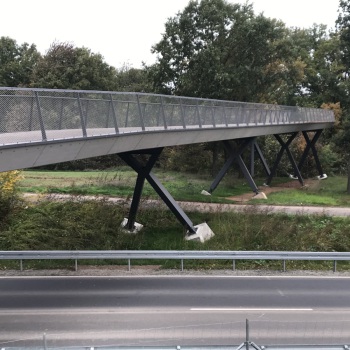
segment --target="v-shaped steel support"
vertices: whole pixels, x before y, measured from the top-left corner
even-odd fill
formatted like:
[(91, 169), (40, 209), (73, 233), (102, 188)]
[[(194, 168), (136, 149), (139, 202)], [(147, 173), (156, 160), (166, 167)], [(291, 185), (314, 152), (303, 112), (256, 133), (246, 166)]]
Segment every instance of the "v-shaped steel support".
[(216, 188), (234, 162), (237, 162), (241, 170), (249, 185), (255, 193), (259, 193), (258, 187), (256, 185), (253, 179), (242, 158), (242, 153), (254, 143), (256, 138), (255, 137), (251, 138), (243, 139), (243, 142), (239, 145), (236, 151), (229, 141), (223, 141), (224, 146), (230, 155), (223, 167), (217, 175), (211, 185), (209, 189), (209, 193), (212, 193)]
[(321, 179), (326, 176), (323, 172), (322, 168), (315, 145), (319, 138), (323, 130), (317, 130), (312, 132), (315, 132), (311, 141), (310, 139), (307, 131), (303, 131), (302, 133), (304, 137), (306, 142), (306, 146), (303, 153), (298, 165), (299, 171), (302, 168), (311, 148), (316, 165), (317, 169), (319, 173), (319, 178)]
[[(132, 201), (129, 213), (127, 227), (130, 231), (134, 229), (136, 217), (139, 206), (143, 188), (146, 179), (164, 202), (181, 223), (191, 233), (197, 233), (192, 222), (158, 179), (151, 171), (159, 157), (163, 149), (164, 148), (158, 148), (137, 152), (128, 152), (119, 154), (120, 157), (131, 167), (138, 173)], [(149, 159), (144, 165), (134, 157), (137, 154), (142, 154), (149, 154)]]
[(270, 174), (267, 179), (266, 184), (270, 185), (271, 182), (273, 177), (275, 176), (277, 168), (280, 162), (284, 152), (285, 150), (293, 168), (295, 174), (299, 181), (302, 186), (304, 185), (304, 182), (299, 169), (289, 148), (290, 145), (295, 138), (297, 136), (298, 132), (294, 132), (293, 134), (292, 132), (286, 142), (282, 139), (280, 135), (276, 134), (274, 135), (277, 140), (280, 144), (281, 148), (277, 156), (273, 166)]

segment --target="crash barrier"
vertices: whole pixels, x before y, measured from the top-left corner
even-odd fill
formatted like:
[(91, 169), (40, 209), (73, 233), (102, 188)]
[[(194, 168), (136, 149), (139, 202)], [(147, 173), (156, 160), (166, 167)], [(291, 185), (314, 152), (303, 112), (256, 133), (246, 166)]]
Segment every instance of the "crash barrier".
[(337, 261), (350, 261), (350, 252), (322, 252), (280, 251), (175, 251), (159, 250), (153, 251), (149, 250), (143, 251), (139, 250), (135, 251), (129, 250), (85, 251), (75, 251), (0, 251), (0, 260), (16, 260), (20, 262), (20, 271), (24, 269), (23, 260), (75, 260), (75, 270), (78, 271), (78, 260), (127, 260), (128, 264), (128, 270), (131, 271), (131, 260), (180, 260), (181, 264), (181, 271), (184, 271), (184, 260), (231, 260), (233, 270), (235, 270), (236, 260), (277, 260), (282, 262), (283, 271), (286, 271), (286, 261), (333, 261), (333, 272), (336, 272), (337, 266)]

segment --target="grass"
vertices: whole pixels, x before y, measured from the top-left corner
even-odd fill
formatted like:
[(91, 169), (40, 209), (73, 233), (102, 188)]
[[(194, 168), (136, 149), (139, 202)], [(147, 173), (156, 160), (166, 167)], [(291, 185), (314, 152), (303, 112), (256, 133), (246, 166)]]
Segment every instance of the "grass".
[[(24, 178), (20, 184), (20, 190), (24, 192), (45, 193), (65, 193), (79, 195), (105, 195), (119, 197), (128, 197), (132, 196), (136, 179), (136, 173), (128, 168), (121, 167), (114, 171), (57, 172), (53, 171), (24, 171)], [(220, 203), (233, 203), (228, 198), (252, 192), (246, 181), (242, 179), (234, 178), (231, 174), (226, 176), (211, 196), (204, 196), (200, 194), (203, 189), (208, 189), (213, 179), (208, 175), (187, 174), (172, 172), (166, 172), (156, 169), (156, 175), (176, 200), (181, 201), (194, 201)], [(251, 204), (290, 205), (335, 206), (350, 206), (350, 196), (345, 193), (347, 177), (334, 176), (322, 181), (315, 181), (310, 186), (303, 188), (298, 186), (294, 189), (285, 189), (281, 186), (278, 192), (268, 193), (268, 200), (256, 200), (250, 201)], [(149, 198), (157, 198), (159, 197), (146, 181), (143, 192), (143, 196)], [(275, 178), (270, 186), (274, 187), (292, 181), (287, 178)], [(266, 179), (256, 179), (257, 186), (262, 185)]]
[[(207, 221), (216, 235), (204, 244), (184, 240), (185, 232), (171, 212), (162, 206), (152, 209), (140, 209), (137, 220), (144, 225), (144, 229), (136, 235), (126, 234), (119, 226), (123, 218), (127, 214), (128, 206), (111, 204), (106, 201), (80, 201), (57, 202), (43, 201), (36, 205), (24, 205), (16, 209), (0, 229), (0, 250), (151, 250), (286, 250), (315, 251), (350, 251), (350, 218), (336, 218), (321, 216), (292, 216), (284, 214), (273, 215), (266, 210), (248, 209), (243, 213), (223, 213), (219, 212), (201, 213), (193, 212), (187, 213), (195, 224)], [(242, 269), (258, 268), (263, 269), (282, 269), (281, 262), (267, 261), (237, 261), (237, 268)], [(222, 261), (185, 261), (186, 268), (232, 268), (232, 261)], [(288, 268), (315, 268), (331, 270), (332, 266), (331, 262), (287, 262)], [(145, 261), (132, 262), (134, 264), (156, 264), (166, 268), (179, 268), (179, 261)], [(47, 262), (25, 261), (26, 268), (40, 268), (47, 266)], [(73, 266), (72, 262), (53, 261), (48, 263), (52, 268), (59, 267)], [(87, 261), (86, 264), (126, 264), (126, 262), (104, 261)], [(5, 268), (19, 267), (17, 262), (2, 262), (0, 267)], [(338, 269), (349, 269), (349, 263), (338, 264)]]
[(335, 176), (321, 181), (315, 180), (310, 186), (302, 187), (298, 187), (292, 190), (282, 190), (278, 192), (270, 193), (267, 200), (256, 200), (255, 202), (274, 205), (297, 205), (326, 206), (339, 206), (350, 207), (350, 195), (346, 194), (347, 177)]
[[(282, 214), (272, 214), (255, 207), (242, 213), (225, 213), (217, 212), (201, 213), (193, 212), (187, 213), (195, 224), (206, 221), (215, 233), (215, 237), (203, 244), (184, 240), (185, 231), (170, 211), (162, 206), (158, 208), (148, 209), (141, 208), (138, 213), (137, 221), (144, 225), (144, 229), (137, 235), (129, 235), (122, 231), (119, 226), (129, 209), (129, 205), (115, 205), (103, 200), (100, 202), (79, 200), (79, 194), (90, 195), (102, 194), (125, 197), (132, 196), (136, 175), (132, 171), (122, 168), (115, 171), (103, 172), (62, 172), (26, 171), (20, 189), (24, 192), (51, 193), (68, 193), (77, 194), (78, 201), (58, 202), (42, 201), (35, 205), (28, 203), (18, 206), (0, 225), (0, 250), (128, 250), (264, 250), (319, 251), (350, 251), (350, 218), (336, 218), (321, 216), (293, 216)], [(177, 200), (208, 201), (223, 203), (228, 202), (227, 197), (251, 192), (244, 180), (226, 176), (212, 196), (200, 196), (200, 190), (208, 188), (212, 180), (210, 177), (157, 171), (157, 175), (168, 190)], [(333, 177), (323, 181), (318, 181), (307, 187), (270, 193), (264, 204), (327, 205), (349, 206), (349, 199), (345, 192), (347, 178)], [(237, 269), (281, 269), (281, 262), (269, 261), (237, 261)], [(185, 268), (232, 268), (232, 261), (185, 261)], [(287, 262), (287, 269), (332, 269), (332, 262), (301, 262)], [(157, 264), (165, 268), (179, 268), (179, 261), (147, 261), (137, 261), (132, 264)], [(26, 268), (38, 268), (47, 267), (49, 262), (32, 261), (25, 263)], [(49, 263), (52, 268), (72, 266), (72, 261), (53, 261)], [(157, 198), (152, 188), (146, 183), (144, 197)], [(126, 262), (106, 261), (87, 261), (86, 264), (126, 264)], [(0, 268), (18, 267), (18, 262), (1, 262)], [(350, 266), (347, 262), (338, 263), (338, 270), (347, 270)], [(274, 179), (273, 186), (289, 179)], [(263, 183), (264, 179), (256, 179), (257, 184)]]
[[(21, 182), (19, 188), (21, 192), (42, 193), (66, 193), (80, 195), (106, 195), (120, 197), (128, 197), (132, 196), (137, 176), (135, 172), (131, 171), (127, 168), (120, 168), (116, 171), (62, 172), (36, 171), (24, 171), (24, 178)], [(211, 196), (205, 196), (201, 195), (201, 190), (209, 188), (212, 178), (208, 176), (200, 176), (192, 174), (184, 174), (172, 172), (166, 172), (158, 170), (155, 174), (176, 200), (209, 202), (222, 203), (229, 203), (226, 197), (239, 195), (250, 191), (249, 185), (242, 180), (226, 178)], [(158, 196), (151, 186), (146, 181), (143, 191), (143, 196), (150, 198), (158, 198)]]

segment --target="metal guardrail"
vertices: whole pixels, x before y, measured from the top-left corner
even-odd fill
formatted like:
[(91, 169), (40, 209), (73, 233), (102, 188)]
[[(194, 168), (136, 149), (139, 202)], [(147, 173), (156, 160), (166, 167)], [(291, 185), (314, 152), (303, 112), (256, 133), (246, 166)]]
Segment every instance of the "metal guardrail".
[[(28, 142), (43, 142), (53, 140), (71, 138), (84, 138), (93, 136), (175, 129), (232, 128), (260, 125), (277, 125), (313, 123), (334, 123), (334, 115), (332, 111), (322, 109), (294, 107), (266, 104), (248, 103), (162, 95), (139, 93), (111, 92), (66, 90), (15, 88), (0, 87), (0, 145)], [(24, 137), (23, 132), (38, 131)]]
[(23, 270), (23, 260), (75, 260), (75, 269), (78, 270), (78, 260), (127, 260), (129, 271), (131, 268), (131, 260), (181, 260), (181, 269), (183, 272), (184, 266), (184, 260), (232, 260), (233, 270), (235, 270), (235, 264), (236, 260), (277, 260), (283, 262), (283, 271), (286, 271), (286, 261), (298, 261), (302, 260), (309, 261), (333, 261), (333, 271), (336, 272), (336, 265), (337, 261), (350, 261), (350, 252), (310, 252), (272, 251), (159, 251), (133, 251), (127, 250), (123, 251), (117, 250), (112, 250), (108, 251), (0, 251), (0, 260), (16, 260), (20, 261), (20, 269)]

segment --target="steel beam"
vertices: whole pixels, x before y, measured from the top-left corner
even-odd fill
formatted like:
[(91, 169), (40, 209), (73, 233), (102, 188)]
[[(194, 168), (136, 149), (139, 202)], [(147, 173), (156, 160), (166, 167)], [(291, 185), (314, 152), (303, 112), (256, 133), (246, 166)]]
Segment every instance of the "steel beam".
[(255, 193), (259, 193), (258, 188), (255, 183), (242, 158), (242, 155), (245, 150), (251, 146), (252, 146), (256, 138), (252, 137), (253, 138), (248, 138), (243, 140), (243, 142), (239, 145), (237, 150), (235, 150), (228, 140), (222, 141), (227, 151), (230, 155), (228, 159), (212, 183), (210, 187), (208, 192), (211, 193), (214, 191), (225, 175), (234, 162), (237, 162), (241, 170), (249, 185)]
[[(133, 231), (144, 184), (146, 179), (164, 202), (184, 227), (186, 227), (189, 232), (194, 234), (196, 231), (192, 222), (159, 180), (151, 171), (159, 157), (163, 149), (164, 148), (156, 148), (154, 149), (147, 150), (140, 152), (128, 152), (119, 154), (120, 157), (131, 167), (136, 171), (138, 175), (135, 186), (134, 193), (129, 213), (127, 228)], [(144, 166), (142, 163), (135, 158), (135, 155), (140, 153), (149, 155), (150, 157)]]
[(285, 150), (289, 159), (297, 178), (302, 186), (304, 185), (304, 182), (299, 169), (295, 161), (293, 156), (290, 151), (289, 147), (292, 142), (295, 138), (297, 136), (298, 132), (292, 132), (286, 142), (282, 139), (280, 135), (276, 134), (274, 135), (277, 140), (280, 144), (281, 148), (277, 156), (273, 166), (270, 174), (267, 179), (266, 184), (270, 186), (272, 179), (275, 175), (278, 166), (280, 162), (284, 152)]
[(324, 176), (323, 170), (321, 165), (315, 145), (319, 138), (323, 130), (322, 129), (320, 130), (315, 130), (314, 133), (315, 133), (311, 141), (310, 139), (307, 131), (302, 131), (302, 133), (304, 137), (307, 144), (306, 145), (305, 149), (299, 162), (298, 165), (299, 171), (303, 166), (310, 150), (311, 148), (313, 155), (320, 178)]

